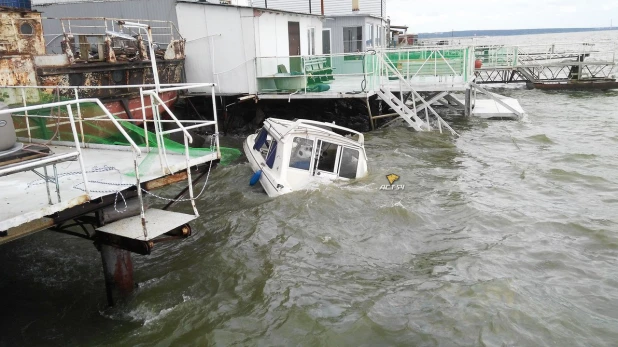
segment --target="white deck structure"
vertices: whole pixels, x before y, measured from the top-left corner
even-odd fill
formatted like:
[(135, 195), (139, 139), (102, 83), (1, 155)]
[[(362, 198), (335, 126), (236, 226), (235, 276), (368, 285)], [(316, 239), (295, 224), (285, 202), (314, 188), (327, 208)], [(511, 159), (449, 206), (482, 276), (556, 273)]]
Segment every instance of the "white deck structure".
[[(150, 194), (150, 190), (183, 180), (191, 181), (191, 167), (207, 165), (221, 158), (216, 113), (213, 121), (179, 121), (160, 98), (160, 93), (193, 88), (210, 88), (214, 102), (214, 84), (195, 84), (157, 87), (155, 91), (151, 86), (138, 86), (142, 99), (151, 98), (153, 119), (116, 119), (98, 99), (80, 99), (2, 110), (0, 114), (11, 114), (19, 124), (25, 123), (29, 135), (42, 124), (49, 128), (70, 126), (71, 141), (51, 141), (54, 139), (18, 138), (25, 143), (24, 150), (34, 152), (35, 157), (18, 159), (0, 164), (0, 202), (4, 208), (0, 212), (0, 231), (5, 233), (0, 239), (0, 244), (55, 225), (54, 214), (104, 198), (113, 198), (115, 211), (122, 211), (126, 207), (124, 194), (132, 190), (138, 194), (140, 212), (138, 227), (142, 240), (151, 240), (195, 217), (177, 214), (181, 223), (168, 216), (165, 226), (149, 230), (142, 194)], [(126, 145), (94, 144), (84, 132), (89, 123), (98, 124), (105, 123), (124, 138)], [(193, 139), (187, 130), (201, 127), (211, 128), (213, 134), (210, 148), (188, 148)], [(163, 135), (180, 132), (184, 135), (184, 145), (179, 144), (173, 145)], [(98, 116), (90, 114), (86, 119), (81, 112), (87, 105), (92, 112), (93, 105), (100, 108)], [(199, 215), (195, 205), (192, 184), (189, 184), (189, 200), (193, 206), (195, 216)], [(161, 120), (159, 108), (165, 109), (172, 120)], [(172, 123), (176, 128), (169, 130), (164, 130), (164, 123)], [(131, 229), (124, 237), (138, 240)], [(143, 123), (143, 128), (126, 124), (132, 122)], [(154, 134), (145, 130), (150, 123), (155, 130)], [(62, 107), (63, 113), (49, 113)], [(48, 154), (41, 156), (40, 148), (44, 148)], [(17, 133), (26, 134), (25, 129), (16, 129)], [(140, 147), (135, 142), (138, 137), (141, 141)], [(35, 120), (43, 118), (43, 123)], [(142, 100), (143, 111), (146, 106)]]

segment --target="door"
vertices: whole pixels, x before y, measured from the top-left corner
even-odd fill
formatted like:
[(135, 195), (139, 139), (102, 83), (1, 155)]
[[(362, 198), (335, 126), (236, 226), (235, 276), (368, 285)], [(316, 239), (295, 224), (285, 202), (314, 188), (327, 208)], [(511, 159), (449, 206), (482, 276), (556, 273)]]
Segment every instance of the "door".
[(322, 33), (323, 53), (324, 54), (331, 54), (331, 29), (323, 29)]
[(290, 61), (290, 72), (302, 72), (301, 67), (301, 60), (300, 56), (301, 52), (300, 43), (300, 29), (299, 22), (288, 22), (289, 51)]
[(339, 146), (329, 142), (318, 140), (314, 162), (314, 176), (333, 179), (337, 178), (339, 158)]

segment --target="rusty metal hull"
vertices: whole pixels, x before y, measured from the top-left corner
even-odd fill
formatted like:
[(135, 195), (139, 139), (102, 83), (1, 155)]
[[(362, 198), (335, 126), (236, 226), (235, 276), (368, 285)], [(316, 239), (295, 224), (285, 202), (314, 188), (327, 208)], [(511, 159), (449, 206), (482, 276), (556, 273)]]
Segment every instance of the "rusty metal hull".
[(569, 81), (559, 82), (542, 82), (532, 83), (532, 86), (537, 89), (548, 90), (601, 90), (618, 89), (618, 81), (614, 80), (588, 81), (580, 81), (574, 82)]
[[(113, 86), (119, 88), (109, 89), (79, 89), (79, 98), (100, 98), (103, 102), (107, 98), (132, 97), (139, 96), (139, 92), (134, 89), (123, 89), (122, 85), (133, 85), (154, 84), (151, 62), (147, 61), (132, 62), (100, 63), (76, 64), (65, 66), (37, 67), (36, 72), (37, 85), (42, 86), (50, 86), (45, 91), (50, 94), (54, 93), (55, 87), (86, 86)], [(172, 60), (157, 60), (157, 67), (160, 83), (167, 84), (181, 83), (184, 64), (184, 59), (176, 59)], [(60, 88), (59, 92), (61, 97), (74, 98), (74, 90)]]

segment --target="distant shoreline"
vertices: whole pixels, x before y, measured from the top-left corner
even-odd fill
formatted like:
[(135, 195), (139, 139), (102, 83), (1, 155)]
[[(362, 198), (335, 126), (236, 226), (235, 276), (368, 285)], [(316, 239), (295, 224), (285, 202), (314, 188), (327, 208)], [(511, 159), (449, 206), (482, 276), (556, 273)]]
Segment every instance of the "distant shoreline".
[(476, 30), (454, 31), (443, 32), (421, 33), (418, 34), (420, 39), (462, 37), (487, 36), (511, 36), (520, 35), (543, 34), (561, 33), (584, 32), (618, 30), (616, 27), (605, 27), (601, 28), (558, 28), (536, 29), (521, 29), (499, 30)]

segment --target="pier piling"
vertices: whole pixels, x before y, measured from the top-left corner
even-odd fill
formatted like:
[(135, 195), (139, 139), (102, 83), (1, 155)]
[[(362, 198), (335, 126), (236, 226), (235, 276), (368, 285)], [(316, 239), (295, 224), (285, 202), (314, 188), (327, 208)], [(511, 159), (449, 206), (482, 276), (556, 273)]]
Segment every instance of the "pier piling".
[(103, 264), (103, 268), (105, 280), (107, 298), (109, 306), (114, 306), (114, 298), (126, 298), (132, 293), (135, 286), (133, 276), (133, 264), (130, 251), (125, 250), (107, 245), (100, 245), (100, 251)]

